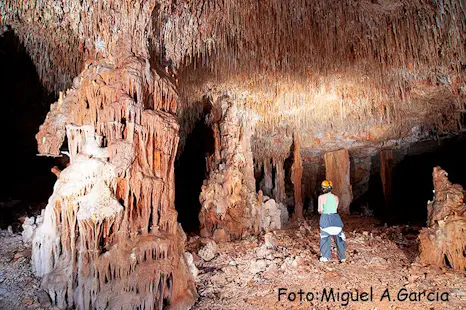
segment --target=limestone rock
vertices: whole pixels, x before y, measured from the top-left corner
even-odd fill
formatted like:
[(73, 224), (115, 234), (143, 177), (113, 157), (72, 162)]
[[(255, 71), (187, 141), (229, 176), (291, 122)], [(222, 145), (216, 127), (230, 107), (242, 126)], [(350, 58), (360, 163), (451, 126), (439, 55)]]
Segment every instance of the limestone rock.
[(205, 261), (211, 261), (215, 256), (217, 252), (217, 247), (216, 243), (212, 240), (209, 240), (204, 247), (199, 250), (198, 255)]
[(209, 165), (209, 175), (202, 188), (200, 200), (202, 206), (199, 216), (201, 235), (207, 237), (215, 234), (214, 239), (219, 241), (240, 239), (249, 235), (256, 235), (260, 233), (260, 217), (258, 209), (260, 205), (255, 192), (255, 184), (251, 143), (251, 138), (253, 134), (254, 120), (246, 110), (242, 101), (231, 98), (227, 95), (223, 95), (214, 102), (211, 113), (207, 117), (207, 121), (212, 128), (214, 135), (215, 155), (213, 161)]
[[(149, 67), (144, 52), (138, 56), (125, 54), (127, 41), (115, 45), (122, 54), (117, 51), (112, 58), (103, 57), (84, 68), (79, 77), (78, 87), (61, 94), (57, 103), (53, 104), (44, 123), (36, 136), (39, 152), (45, 155), (58, 154), (67, 136), (70, 164), (60, 174), (44, 212), (43, 223), (35, 230), (32, 247), (32, 264), (35, 275), (42, 278), (43, 287), (50, 295), (52, 304), (61, 308), (96, 309), (110, 307), (130, 300), (133, 308), (143, 307), (160, 308), (165, 300), (172, 303), (173, 308), (189, 308), (197, 297), (192, 272), (183, 258), (186, 237), (178, 224), (174, 201), (174, 164), (179, 137), (179, 127), (176, 117), (177, 95), (171, 82)], [(26, 240), (32, 236), (31, 227), (25, 231)], [(145, 14), (140, 13), (137, 18), (144, 18)], [(152, 283), (160, 283), (154, 290)]]
[(37, 297), (41, 307), (45, 308), (49, 308), (51, 306), (51, 302), (50, 298), (46, 292), (42, 290), (40, 290)]
[(220, 228), (215, 230), (212, 238), (213, 238), (214, 241), (218, 243), (231, 241), (230, 240), (230, 236), (228, 232), (224, 228)]
[(26, 217), (24, 218), (24, 222), (22, 225), (23, 230), (22, 233), (23, 242), (26, 244), (30, 244), (32, 242), (35, 231), (37, 227), (36, 222), (35, 224), (36, 220), (34, 217)]
[(265, 271), (267, 267), (267, 263), (266, 261), (262, 259), (257, 259), (259, 260), (253, 261), (251, 262), (249, 266), (249, 272), (253, 274), (256, 274)]
[(269, 232), (264, 235), (264, 239), (266, 248), (271, 249), (275, 249), (277, 245), (276, 240), (273, 234)]
[(195, 279), (197, 278), (199, 272), (197, 268), (194, 263), (194, 259), (192, 254), (188, 252), (185, 252), (184, 254), (184, 258), (185, 260), (189, 270)]
[(263, 203), (260, 211), (261, 219), (261, 226), (263, 230), (269, 230), (282, 229), (284, 225), (288, 222), (289, 217), (288, 212), (285, 206), (280, 203), (276, 203), (274, 199), (270, 199), (266, 196), (264, 196), (264, 203)]
[(334, 192), (339, 198), (340, 203), (338, 208), (340, 214), (350, 214), (350, 205), (353, 198), (352, 190), (352, 186), (350, 180), (350, 164), (349, 151), (346, 149), (342, 149), (340, 150), (326, 153), (324, 157), (326, 170), (326, 178), (332, 181), (334, 185)]
[(303, 166), (301, 154), (301, 144), (299, 135), (296, 131), (293, 135), (293, 162), (291, 176), (291, 182), (293, 183), (294, 193), (294, 204), (295, 208), (293, 216), (297, 219), (303, 219), (303, 207), (302, 184)]

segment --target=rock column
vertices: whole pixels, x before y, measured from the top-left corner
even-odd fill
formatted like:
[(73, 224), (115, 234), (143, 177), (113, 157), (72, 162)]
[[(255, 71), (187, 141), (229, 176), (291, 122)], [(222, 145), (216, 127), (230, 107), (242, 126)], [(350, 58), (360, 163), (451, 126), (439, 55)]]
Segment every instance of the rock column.
[(218, 127), (219, 132), (218, 136), (219, 142), (216, 146), (221, 148), (215, 151), (220, 155), (219, 160), (214, 164), (207, 179), (204, 183), (200, 197), (202, 207), (199, 215), (201, 236), (212, 237), (217, 241), (227, 241), (237, 239), (252, 234), (260, 234), (260, 223), (259, 208), (262, 203), (255, 192), (255, 183), (253, 161), (250, 139), (253, 133), (254, 121), (244, 108), (242, 102), (223, 95), (214, 102), (212, 112), (207, 118), (212, 127)]
[(350, 181), (350, 165), (349, 152), (345, 149), (326, 153), (324, 156), (326, 171), (326, 178), (332, 181), (334, 186), (334, 194), (338, 196), (340, 201), (339, 210), (340, 214), (350, 214), (350, 206), (352, 199), (352, 189)]

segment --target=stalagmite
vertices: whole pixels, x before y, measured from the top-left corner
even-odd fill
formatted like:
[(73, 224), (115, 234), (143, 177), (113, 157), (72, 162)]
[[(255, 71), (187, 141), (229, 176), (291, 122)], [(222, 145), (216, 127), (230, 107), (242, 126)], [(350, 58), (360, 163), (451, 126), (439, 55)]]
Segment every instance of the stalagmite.
[(293, 184), (294, 188), (294, 194), (295, 210), (293, 215), (294, 219), (303, 219), (303, 209), (302, 186), (302, 180), (303, 170), (301, 154), (301, 145), (299, 136), (295, 133), (293, 136), (293, 162), (291, 176), (291, 180)]
[(392, 199), (392, 180), (393, 158), (393, 150), (382, 150), (380, 153), (380, 174), (384, 193), (385, 203), (385, 208), (390, 208)]
[(280, 159), (275, 159), (274, 158), (273, 163), (275, 167), (275, 186), (273, 191), (273, 195), (278, 203), (283, 203), (285, 200), (285, 174), (283, 166), (283, 161)]
[(441, 267), (446, 266), (462, 272), (466, 272), (466, 205), (464, 202), (464, 192), (462, 186), (457, 184), (453, 184), (449, 181), (447, 172), (439, 167), (435, 167), (433, 171), (434, 196), (434, 200), (429, 202), (427, 207), (428, 211), (427, 228), (423, 228), (419, 236), (420, 244), (420, 258), (421, 262)]
[(268, 196), (272, 195), (273, 184), (272, 175), (272, 167), (270, 159), (266, 159), (263, 161), (264, 177), (264, 178), (261, 183), (261, 188), (264, 194)]
[(221, 158), (212, 169), (202, 188), (200, 200), (202, 206), (199, 216), (202, 236), (222, 236), (221, 240), (215, 240), (220, 242), (226, 239), (234, 240), (250, 234), (258, 234), (260, 230), (260, 219), (259, 210), (261, 202), (256, 195), (253, 162), (250, 139), (253, 133), (254, 120), (244, 108), (242, 102), (229, 97), (225, 95), (218, 98), (214, 104), (211, 113), (208, 117), (209, 122), (214, 128), (218, 126), (219, 132), (218, 137), (220, 150), (215, 150), (220, 154)]
[(339, 198), (339, 213), (344, 214), (349, 214), (350, 212), (349, 206), (352, 200), (352, 188), (350, 182), (350, 166), (349, 153), (347, 149), (342, 149), (337, 151), (325, 153), (324, 158), (325, 162), (326, 174), (326, 178), (332, 181), (334, 190), (333, 191)]

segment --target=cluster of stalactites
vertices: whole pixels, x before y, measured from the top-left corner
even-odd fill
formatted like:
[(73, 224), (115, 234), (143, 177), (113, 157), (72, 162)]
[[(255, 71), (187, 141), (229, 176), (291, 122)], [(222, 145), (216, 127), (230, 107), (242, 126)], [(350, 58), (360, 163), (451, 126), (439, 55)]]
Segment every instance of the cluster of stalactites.
[(148, 37), (152, 32), (152, 16), (157, 0), (148, 0), (132, 2), (119, 0), (101, 1), (86, 0), (82, 1), (68, 0), (52, 3), (42, 0), (7, 0), (0, 7), (0, 25), (7, 25), (11, 26), (28, 52), (37, 68), (38, 75), (48, 89), (57, 93), (71, 86), (72, 80), (83, 68), (83, 63), (107, 57), (118, 57), (123, 48), (128, 53), (147, 58), (149, 54)]
[(301, 130), (303, 146), (314, 149), (327, 146), (337, 135), (348, 144), (358, 141), (373, 143), (407, 136), (415, 126), (422, 127), (424, 131), (449, 132), (458, 130), (459, 114), (454, 110), (463, 109), (460, 96), (466, 96), (464, 64), (466, 60), (463, 34), (466, 30), (462, 0), (440, 1), (426, 5), (423, 1), (386, 1), (370, 2), (306, 0), (279, 1), (228, 0), (162, 1), (121, 1), (67, 0), (51, 4), (43, 0), (7, 0), (0, 10), (0, 23), (11, 25), (29, 52), (45, 85), (56, 92), (66, 88), (85, 63), (104, 57), (120, 57), (122, 41), (126, 52), (148, 58), (178, 75), (179, 86), (185, 102), (180, 113), (183, 135), (188, 134), (199, 115), (199, 100), (211, 86), (248, 94), (247, 104), (259, 116), (253, 152), (261, 156), (285, 155), (288, 150), (275, 144), (276, 137), (288, 136), (285, 140), (291, 144), (291, 132)]
[[(422, 72), (427, 66), (436, 67), (444, 66), (459, 71), (461, 62), (466, 58), (462, 35), (465, 31), (464, 6), (460, 0), (441, 1), (427, 5), (420, 0), (406, 2), (402, 1), (355, 2), (349, 0), (334, 2), (319, 0), (294, 0), (284, 3), (278, 0), (260, 2), (251, 0), (232, 1), (200, 0), (186, 2), (149, 0), (132, 2), (119, 0), (99, 1), (87, 0), (83, 1), (67, 0), (52, 5), (43, 0), (7, 0), (1, 8), (1, 22), (19, 27), (39, 27), (22, 39), (35, 37), (33, 45), (39, 44), (39, 37), (48, 46), (58, 50), (53, 56), (58, 56), (65, 47), (72, 46), (83, 55), (112, 54), (112, 44), (121, 37), (129, 39), (134, 53), (148, 52), (147, 39), (151, 39), (152, 49), (179, 68), (186, 64), (195, 64), (208, 67), (216, 76), (237, 75), (237, 71), (286, 72), (303, 78), (311, 72), (329, 72), (357, 64), (379, 76), (387, 68), (411, 68), (414, 73)], [(53, 54), (40, 56), (45, 59)]]
[(263, 173), (263, 178), (260, 182), (259, 186), (261, 191), (263, 195), (274, 198), (277, 203), (285, 203), (286, 197), (285, 187), (285, 183), (284, 158), (267, 158), (259, 161), (255, 160), (255, 169), (258, 173), (256, 177), (259, 178)]
[(247, 95), (247, 104), (260, 118), (256, 128), (254, 155), (271, 157), (285, 154), (289, 150), (275, 141), (286, 135), (286, 144), (291, 144), (291, 133), (296, 130), (302, 131), (302, 145), (310, 149), (327, 148), (336, 137), (349, 145), (355, 142), (375, 143), (409, 136), (413, 128), (422, 127), (424, 133), (458, 131), (459, 114), (455, 110), (464, 108), (466, 72), (462, 66), (466, 59), (462, 35), (466, 30), (461, 1), (453, 0), (427, 5), (420, 1), (382, 1), (374, 2), (294, 0), (285, 4), (281, 1), (219, 1), (211, 0), (179, 5), (167, 4), (161, 7), (168, 13), (177, 10), (165, 20), (163, 32), (168, 54), (180, 61), (187, 59), (187, 67), (180, 72), (180, 89), (191, 103), (213, 85), (220, 89), (232, 89)]
[(169, 1), (163, 3), (158, 13), (158, 21), (162, 28), (160, 32), (168, 54), (175, 63), (200, 60), (200, 64), (209, 65), (213, 71), (243, 68), (248, 72), (259, 69), (305, 73), (309, 70), (325, 70), (347, 67), (359, 61), (379, 63), (379, 69), (390, 67), (418, 67), (422, 65), (459, 64), (459, 60), (464, 59), (465, 53), (461, 36), (465, 29), (465, 22), (463, 18), (464, 7), (459, 0), (442, 1), (427, 5), (421, 1), (399, 2), (390, 1), (364, 2), (345, 1), (331, 2), (320, 0), (294, 0), (284, 3), (278, 0), (261, 2), (250, 0), (233, 1), (197, 0), (184, 3)]

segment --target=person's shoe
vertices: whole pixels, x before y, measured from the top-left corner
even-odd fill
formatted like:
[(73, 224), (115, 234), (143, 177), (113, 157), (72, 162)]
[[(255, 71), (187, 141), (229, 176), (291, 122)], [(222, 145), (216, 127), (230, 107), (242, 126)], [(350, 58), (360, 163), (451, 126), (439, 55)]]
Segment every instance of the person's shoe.
[(324, 257), (320, 257), (319, 261), (320, 259), (320, 262), (327, 262), (330, 260), (328, 258)]
[(347, 262), (346, 261), (346, 257), (345, 259), (341, 259), (340, 262), (341, 263)]

